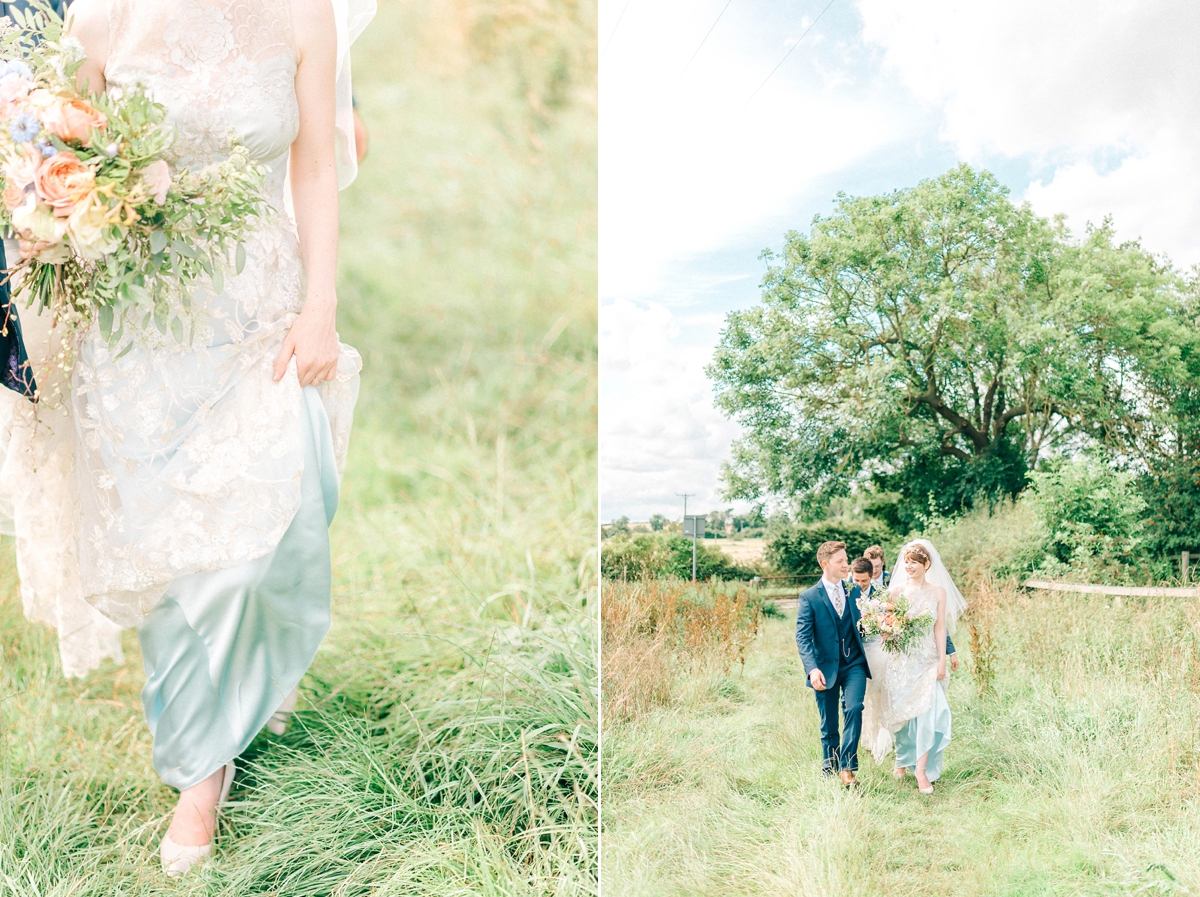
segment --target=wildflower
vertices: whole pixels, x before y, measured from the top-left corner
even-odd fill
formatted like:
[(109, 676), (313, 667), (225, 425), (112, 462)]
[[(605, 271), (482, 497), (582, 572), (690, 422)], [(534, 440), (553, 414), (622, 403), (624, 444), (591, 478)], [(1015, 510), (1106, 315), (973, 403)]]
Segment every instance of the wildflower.
[(6, 60), (3, 69), (0, 73), (0, 77), (5, 75), (14, 74), (21, 78), (28, 80), (33, 80), (33, 75), (31, 69), (24, 61), (18, 60)]
[(27, 113), (21, 113), (14, 117), (9, 126), (9, 133), (14, 142), (21, 144), (28, 143), (36, 137), (42, 127), (36, 117)]

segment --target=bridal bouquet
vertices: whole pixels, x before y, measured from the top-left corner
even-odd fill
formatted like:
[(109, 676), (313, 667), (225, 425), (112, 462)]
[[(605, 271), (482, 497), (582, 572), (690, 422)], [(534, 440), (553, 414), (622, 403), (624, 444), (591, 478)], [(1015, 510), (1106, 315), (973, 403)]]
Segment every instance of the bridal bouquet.
[(859, 597), (858, 602), (860, 613), (860, 632), (864, 638), (879, 636), (884, 649), (893, 654), (905, 653), (916, 639), (924, 635), (933, 624), (933, 616), (928, 612), (910, 618), (908, 600), (901, 592), (893, 596), (886, 588), (869, 598)]
[(115, 347), (127, 322), (137, 321), (183, 341), (190, 290), (203, 276), (218, 293), (232, 253), (239, 274), (245, 261), (243, 242), (260, 208), (264, 170), (252, 162), (244, 147), (234, 145), (228, 160), (195, 172), (172, 173), (163, 157), (176, 136), (165, 109), (140, 88), (85, 97), (76, 87), (75, 74), (86, 58), (81, 43), (63, 33), (63, 22), (48, 7), (36, 2), (34, 12), (13, 12), (15, 22), (0, 29), (0, 221), (22, 240), (22, 260), (14, 267), (39, 312), (44, 308), (75, 333), (87, 328), (97, 318), (104, 337)]

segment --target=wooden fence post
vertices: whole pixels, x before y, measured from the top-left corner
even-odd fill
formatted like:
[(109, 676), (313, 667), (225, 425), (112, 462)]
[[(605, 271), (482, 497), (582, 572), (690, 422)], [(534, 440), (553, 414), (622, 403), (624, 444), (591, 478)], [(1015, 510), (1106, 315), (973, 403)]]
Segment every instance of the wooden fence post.
[(1186, 584), (1189, 580), (1190, 568), (1190, 553), (1187, 551), (1181, 551), (1181, 581)]

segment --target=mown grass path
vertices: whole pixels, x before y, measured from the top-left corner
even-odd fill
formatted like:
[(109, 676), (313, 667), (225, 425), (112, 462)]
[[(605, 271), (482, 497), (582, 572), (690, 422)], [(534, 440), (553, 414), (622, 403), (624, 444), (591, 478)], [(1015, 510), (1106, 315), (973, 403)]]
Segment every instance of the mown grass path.
[(996, 693), (980, 699), (964, 666), (949, 686), (955, 736), (934, 796), (920, 796), (910, 776), (902, 785), (860, 751), (861, 788), (853, 792), (819, 776), (818, 714), (795, 652), (793, 621), (768, 618), (742, 672), (680, 666), (673, 703), (604, 729), (603, 892), (610, 897), (673, 895), (1100, 895), (1200, 893), (1200, 648), (1200, 611), (1176, 601), (1049, 600), (1005, 592), (987, 616), (995, 641)]
[(356, 95), (372, 136), (371, 155), (343, 200), (338, 330), (366, 359), (348, 469), (334, 526), (334, 626), (302, 686), (302, 707), (284, 739), (262, 734), (247, 752), (219, 838), (216, 862), (175, 884), (161, 875), (156, 848), (176, 795), (155, 777), (139, 699), (142, 675), (135, 637), (126, 633), (127, 662), (71, 683), (61, 677), (53, 633), (22, 618), (10, 543), (0, 553), (0, 897), (145, 897), (156, 894), (269, 895), (585, 895), (596, 893), (595, 446), (596, 389), (594, 16), (584, 6), (545, 6), (513, 20), (496, 4), (381, 1), (378, 16), (355, 49)]

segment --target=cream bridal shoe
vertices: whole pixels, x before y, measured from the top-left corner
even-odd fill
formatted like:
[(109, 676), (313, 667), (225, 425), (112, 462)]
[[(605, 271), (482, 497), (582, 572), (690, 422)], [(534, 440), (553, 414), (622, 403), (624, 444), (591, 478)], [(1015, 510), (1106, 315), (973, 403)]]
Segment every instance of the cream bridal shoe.
[[(177, 844), (165, 833), (160, 844), (160, 853), (163, 869), (167, 876), (173, 878), (181, 876), (212, 854), (212, 843), (195, 846)], [(233, 779), (236, 772), (236, 767), (233, 761), (228, 761), (223, 768), (224, 774), (221, 792), (217, 805), (218, 810), (227, 803)]]

